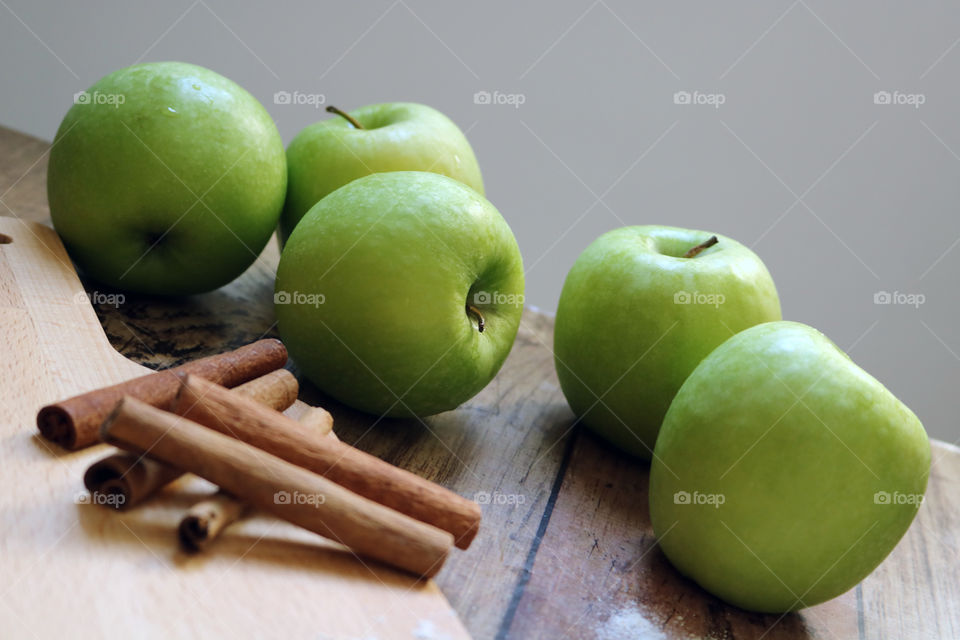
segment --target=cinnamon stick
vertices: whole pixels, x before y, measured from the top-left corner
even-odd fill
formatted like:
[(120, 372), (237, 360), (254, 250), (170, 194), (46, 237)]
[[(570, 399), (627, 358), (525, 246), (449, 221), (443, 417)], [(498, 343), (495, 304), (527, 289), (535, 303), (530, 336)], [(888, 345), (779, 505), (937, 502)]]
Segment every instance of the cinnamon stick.
[(121, 451), (110, 455), (92, 464), (86, 471), (83, 478), (84, 485), (93, 496), (114, 496), (113, 500), (95, 500), (94, 503), (111, 506), (118, 510), (126, 510), (136, 505), (183, 474), (181, 470), (142, 456)]
[(333, 424), (333, 418), (331, 414), (321, 407), (311, 407), (296, 419), (300, 424), (309, 429), (317, 436), (329, 436), (336, 440), (337, 436), (332, 432)]
[[(360, 555), (375, 559), (425, 577), (434, 576), (443, 563), (452, 545), (452, 536), (448, 533), (399, 513), (356, 494), (325, 478), (233, 438), (127, 396), (123, 398), (102, 425), (101, 434), (104, 440), (132, 452), (145, 453), (172, 466), (195, 473), (254, 506), (345, 545)], [(262, 407), (255, 402), (249, 401), (253, 406)]]
[(315, 472), (365, 497), (453, 534), (456, 546), (466, 549), (478, 531), (481, 515), (479, 505), (423, 478), (343, 443), (321, 436), (286, 416), (245, 398), (239, 397), (216, 384), (189, 374), (183, 378), (181, 388), (172, 404), (173, 411), (217, 431), (232, 436), (299, 466)]
[(283, 367), (287, 359), (287, 352), (280, 340), (264, 339), (229, 352), (196, 360), (177, 367), (148, 374), (108, 387), (95, 390), (43, 407), (37, 415), (37, 425), (43, 437), (69, 450), (76, 450), (98, 443), (98, 428), (122, 396), (129, 395), (155, 406), (167, 406), (179, 387), (178, 374), (193, 374), (216, 382), (227, 387), (232, 387)]
[[(299, 394), (299, 384), (296, 378), (290, 371), (280, 368), (233, 387), (231, 392), (248, 398), (277, 411), (284, 411), (295, 403)], [(159, 408), (168, 409), (169, 405)]]
[[(119, 510), (132, 508), (183, 474), (182, 470), (167, 465), (147, 457), (139, 456), (120, 451), (108, 456), (92, 464), (84, 474), (84, 484), (91, 494), (112, 495), (113, 499), (96, 501), (97, 504), (109, 505)], [(284, 410), (295, 402), (299, 388), (296, 378), (287, 370), (279, 369), (233, 388), (230, 392), (243, 395), (279, 411)], [(304, 416), (312, 415), (314, 411), (307, 411)], [(326, 411), (320, 410), (323, 414), (330, 416)]]
[[(178, 529), (179, 538), (184, 549), (191, 552), (204, 550), (219, 537), (226, 527), (244, 517), (250, 510), (248, 504), (221, 490), (214, 494), (197, 502), (189, 509), (180, 522)], [(298, 422), (316, 430), (318, 434), (336, 438), (332, 430), (333, 420), (329, 413), (322, 408), (312, 407), (297, 418)]]
[(178, 535), (182, 546), (188, 551), (203, 551), (229, 525), (241, 518), (249, 509), (250, 505), (221, 490), (211, 496), (202, 500), (191, 507), (181, 521), (178, 527)]

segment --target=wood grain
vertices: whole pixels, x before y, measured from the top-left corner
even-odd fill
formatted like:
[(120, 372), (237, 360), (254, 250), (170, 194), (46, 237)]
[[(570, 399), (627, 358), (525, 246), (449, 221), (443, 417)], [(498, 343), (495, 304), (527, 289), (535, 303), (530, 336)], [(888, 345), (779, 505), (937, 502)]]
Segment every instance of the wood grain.
[(532, 638), (670, 638), (793, 639), (960, 638), (960, 566), (957, 554), (960, 515), (957, 489), (960, 485), (960, 449), (934, 440), (933, 463), (926, 500), (908, 533), (879, 569), (853, 590), (827, 603), (784, 616), (752, 613), (728, 606), (676, 572), (656, 545), (647, 509), (648, 467), (613, 449), (588, 431), (578, 432), (558, 496), (536, 556), (531, 578), (502, 628), (503, 637)]
[[(527, 310), (516, 344), (502, 371), (488, 388), (460, 409), (424, 420), (376, 420), (337, 405), (301, 379), (301, 399), (328, 407), (335, 417), (338, 435), (366, 451), (441, 484), (465, 496), (487, 500), (480, 532), (468, 552), (453, 554), (436, 580), (471, 634), (478, 638), (726, 638), (734, 640), (781, 638), (960, 638), (959, 549), (960, 537), (960, 450), (936, 442), (928, 500), (907, 536), (882, 566), (856, 589), (826, 604), (779, 619), (729, 608), (674, 572), (653, 542), (646, 510), (647, 467), (620, 454), (574, 424), (553, 374), (551, 318)], [(155, 367), (215, 353), (274, 333), (272, 308), (273, 272), (279, 253), (272, 241), (255, 265), (233, 283), (211, 294), (167, 301), (129, 296), (122, 306), (94, 305), (112, 346), (131, 359)], [(44, 152), (47, 144), (0, 128), (0, 194)], [(41, 172), (36, 168), (4, 198), (16, 203), (16, 213), (41, 221), (47, 217)], [(259, 530), (243, 521), (229, 528), (214, 552), (241, 555)], [(276, 542), (260, 543), (238, 566), (277, 557)], [(139, 524), (135, 531), (153, 546), (158, 525)], [(299, 587), (281, 572), (269, 584), (286, 592)], [(87, 283), (88, 290), (101, 290), (96, 283)]]

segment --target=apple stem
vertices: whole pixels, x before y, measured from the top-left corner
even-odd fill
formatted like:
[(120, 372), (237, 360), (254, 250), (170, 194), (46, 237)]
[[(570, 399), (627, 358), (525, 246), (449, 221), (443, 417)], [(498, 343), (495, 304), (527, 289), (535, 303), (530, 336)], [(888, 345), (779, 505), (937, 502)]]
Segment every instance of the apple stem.
[(485, 321), (483, 315), (477, 307), (468, 304), (466, 307), (467, 314), (473, 316), (477, 319), (478, 332), (483, 333), (485, 326)]
[(717, 244), (719, 239), (714, 235), (705, 241), (693, 247), (682, 256), (685, 258), (692, 258), (696, 256), (701, 252), (706, 249)]
[(326, 107), (326, 111), (340, 116), (347, 120), (354, 128), (359, 129), (363, 129), (362, 125), (354, 118), (347, 113), (332, 105)]

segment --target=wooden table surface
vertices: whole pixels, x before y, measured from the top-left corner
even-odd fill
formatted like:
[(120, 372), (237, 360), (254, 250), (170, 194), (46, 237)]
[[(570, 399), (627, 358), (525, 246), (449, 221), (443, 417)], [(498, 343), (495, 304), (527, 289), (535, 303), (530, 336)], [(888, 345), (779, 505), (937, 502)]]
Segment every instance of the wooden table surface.
[[(300, 399), (327, 407), (334, 414), (336, 431), (344, 441), (485, 503), (482, 530), (468, 552), (455, 552), (436, 580), (472, 634), (478, 638), (936, 638), (960, 638), (960, 490), (960, 448), (934, 441), (934, 461), (927, 498), (908, 534), (882, 566), (856, 588), (829, 603), (784, 616), (753, 614), (724, 604), (675, 572), (655, 544), (647, 511), (647, 465), (628, 458), (577, 426), (558, 388), (552, 360), (552, 319), (527, 309), (515, 346), (501, 374), (478, 396), (457, 410), (422, 420), (377, 420), (338, 405), (304, 382)], [(275, 241), (241, 278), (213, 293), (173, 300), (128, 295), (122, 305), (94, 304), (112, 346), (132, 360), (151, 366), (163, 366), (219, 352), (275, 333), (272, 305), (273, 277), (278, 255)], [(38, 221), (49, 220), (44, 189), (48, 143), (0, 127), (0, 214)], [(108, 292), (96, 283), (84, 281), (89, 291)]]

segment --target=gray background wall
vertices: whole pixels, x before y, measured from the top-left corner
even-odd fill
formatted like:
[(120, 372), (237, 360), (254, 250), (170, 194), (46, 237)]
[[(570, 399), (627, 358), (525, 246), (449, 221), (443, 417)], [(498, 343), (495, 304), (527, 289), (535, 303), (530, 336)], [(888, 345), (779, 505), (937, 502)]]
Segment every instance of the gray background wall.
[[(424, 1), (231, 3), (225, 0), (54, 3), (35, 0), (0, 0), (0, 123), (50, 140), (74, 93), (115, 69), (140, 61), (179, 59), (210, 67), (240, 83), (267, 105), (287, 142), (302, 127), (327, 115), (309, 105), (274, 104), (275, 91), (319, 94), (344, 109), (381, 101), (407, 100), (428, 103), (447, 113), (468, 132), (484, 171), (489, 197), (509, 220), (522, 248), (528, 272), (528, 304), (553, 311), (565, 274), (582, 249), (604, 231), (627, 224), (660, 223), (718, 231), (750, 245), (767, 263), (779, 287), (785, 317), (818, 326), (913, 408), (933, 435), (954, 442), (960, 437), (960, 325), (956, 279), (960, 265), (960, 128), (956, 117), (960, 103), (960, 9), (944, 3), (786, 1), (662, 3), (598, 0), (594, 2), (428, 2)], [(723, 96), (721, 106), (674, 103), (677, 91)], [(874, 304), (875, 293), (923, 294), (923, 304)], [(519, 104), (476, 104), (474, 94), (484, 91), (513, 95)], [(916, 104), (875, 104), (877, 91)]]

